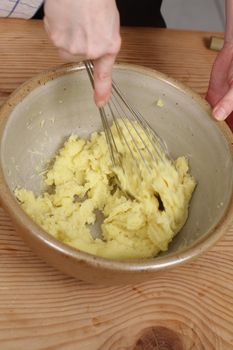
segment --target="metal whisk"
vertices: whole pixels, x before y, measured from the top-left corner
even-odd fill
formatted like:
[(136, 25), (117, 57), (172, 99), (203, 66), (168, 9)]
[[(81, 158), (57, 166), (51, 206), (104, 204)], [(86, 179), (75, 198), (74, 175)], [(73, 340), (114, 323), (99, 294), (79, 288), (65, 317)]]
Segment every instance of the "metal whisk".
[[(169, 158), (168, 151), (165, 143), (138, 111), (135, 110), (132, 106), (125, 98), (117, 85), (113, 80), (112, 87), (112, 94), (110, 100), (104, 107), (100, 107), (99, 111), (102, 122), (111, 159), (114, 166), (122, 166), (122, 158), (112, 131), (110, 126), (114, 125), (122, 145), (128, 150), (136, 164), (138, 167), (140, 159), (144, 163), (147, 168), (151, 170), (151, 164), (157, 164), (158, 160), (162, 160), (164, 156)], [(91, 61), (85, 61), (84, 63), (93, 88), (94, 87), (93, 70), (93, 65)]]

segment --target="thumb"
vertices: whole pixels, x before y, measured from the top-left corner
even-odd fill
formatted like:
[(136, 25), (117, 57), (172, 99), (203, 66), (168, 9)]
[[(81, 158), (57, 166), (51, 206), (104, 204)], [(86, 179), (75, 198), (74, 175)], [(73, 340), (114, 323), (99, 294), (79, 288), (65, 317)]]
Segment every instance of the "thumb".
[(213, 110), (213, 116), (218, 120), (224, 120), (232, 113), (233, 109), (233, 85), (229, 90), (223, 97), (215, 106)]
[(115, 56), (113, 55), (106, 55), (94, 61), (94, 95), (95, 103), (96, 103), (98, 107), (100, 107), (107, 103), (109, 98), (110, 98), (112, 83), (112, 71), (115, 60)]

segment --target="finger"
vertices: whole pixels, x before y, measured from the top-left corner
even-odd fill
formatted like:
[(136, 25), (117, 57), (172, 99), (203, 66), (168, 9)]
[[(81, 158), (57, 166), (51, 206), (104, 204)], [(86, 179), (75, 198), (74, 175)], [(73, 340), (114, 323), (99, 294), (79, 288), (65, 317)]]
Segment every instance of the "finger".
[(84, 58), (78, 55), (73, 55), (71, 54), (67, 51), (63, 49), (59, 49), (58, 51), (60, 58), (64, 60), (65, 61), (69, 62), (73, 62), (82, 61), (83, 59)]
[(214, 108), (213, 111), (213, 116), (218, 120), (224, 120), (230, 115), (233, 110), (233, 87), (231, 87), (228, 91), (223, 97), (217, 104)]
[(106, 55), (94, 61), (94, 95), (95, 103), (100, 107), (107, 103), (111, 93), (112, 81), (112, 71), (115, 60), (116, 55)]
[(222, 97), (218, 95), (220, 94), (217, 94), (214, 90), (209, 87), (206, 95), (206, 99), (208, 102), (212, 107), (216, 105), (219, 101), (221, 98)]

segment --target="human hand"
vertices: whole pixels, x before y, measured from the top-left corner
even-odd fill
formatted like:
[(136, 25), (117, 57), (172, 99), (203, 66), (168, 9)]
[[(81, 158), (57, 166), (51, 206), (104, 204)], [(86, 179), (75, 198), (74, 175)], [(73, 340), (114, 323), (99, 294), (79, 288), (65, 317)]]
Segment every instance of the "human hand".
[(213, 116), (218, 120), (224, 120), (230, 115), (233, 110), (233, 44), (225, 43), (224, 47), (218, 54), (213, 66), (210, 79), (209, 86), (207, 94), (207, 101), (214, 107), (213, 112)]
[(89, 59), (93, 60), (94, 66), (94, 98), (97, 105), (101, 106), (105, 104), (110, 96), (112, 79), (112, 69), (121, 44), (121, 40), (119, 30), (119, 14), (114, 0), (45, 0), (45, 13), (44, 22), (46, 30), (53, 44), (58, 47), (60, 56), (67, 61), (73, 61)]

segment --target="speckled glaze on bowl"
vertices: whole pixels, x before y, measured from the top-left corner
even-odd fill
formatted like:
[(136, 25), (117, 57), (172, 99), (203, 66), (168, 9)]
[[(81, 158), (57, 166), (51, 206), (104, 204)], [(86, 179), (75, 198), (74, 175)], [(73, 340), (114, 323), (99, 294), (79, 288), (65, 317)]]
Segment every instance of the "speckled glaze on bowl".
[[(191, 171), (198, 182), (191, 204), (189, 217), (186, 224), (170, 245), (168, 251), (153, 259), (128, 261), (114, 261), (93, 256), (64, 245), (38, 227), (24, 212), (15, 199), (13, 191), (16, 186), (24, 186), (38, 193), (41, 191), (41, 174), (45, 161), (53, 156), (66, 137), (73, 133), (85, 136), (89, 135), (92, 131), (101, 129), (101, 121), (92, 99), (92, 90), (83, 65), (64, 65), (47, 71), (25, 83), (11, 95), (0, 111), (0, 197), (1, 203), (11, 217), (16, 229), (35, 252), (49, 263), (67, 274), (87, 281), (110, 284), (117, 283), (131, 283), (153, 277), (156, 272), (177, 266), (198, 256), (212, 246), (229, 228), (233, 220), (232, 134), (225, 123), (218, 123), (211, 119), (209, 105), (190, 89), (158, 72), (134, 65), (119, 64), (114, 67), (114, 78), (128, 99), (144, 116), (166, 142), (172, 156), (187, 155), (190, 161)], [(157, 106), (156, 101), (160, 98), (165, 103), (163, 108)]]

